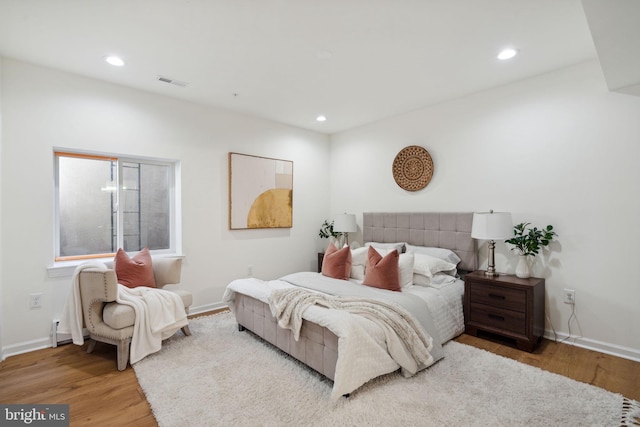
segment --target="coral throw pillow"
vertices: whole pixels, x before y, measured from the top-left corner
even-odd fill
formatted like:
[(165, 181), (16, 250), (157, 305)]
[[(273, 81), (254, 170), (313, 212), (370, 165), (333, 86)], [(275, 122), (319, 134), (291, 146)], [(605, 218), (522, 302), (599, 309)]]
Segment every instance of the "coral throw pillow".
[(370, 245), (368, 252), (368, 257), (363, 284), (369, 286), (394, 291), (401, 291), (399, 272), (399, 255), (397, 250), (393, 250), (383, 257)]
[(348, 280), (351, 272), (352, 257), (350, 248), (346, 246), (339, 250), (331, 243), (330, 243), (324, 255), (321, 271), (323, 275), (337, 279)]
[(133, 288), (139, 286), (156, 287), (152, 264), (152, 259), (148, 249), (146, 247), (132, 258), (122, 249), (119, 249), (114, 259), (114, 269), (119, 283), (128, 287)]

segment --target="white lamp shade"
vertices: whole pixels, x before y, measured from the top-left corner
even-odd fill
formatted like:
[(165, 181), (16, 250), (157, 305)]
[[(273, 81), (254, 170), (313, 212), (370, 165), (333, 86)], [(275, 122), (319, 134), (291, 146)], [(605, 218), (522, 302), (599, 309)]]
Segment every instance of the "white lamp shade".
[(480, 240), (506, 240), (513, 237), (513, 225), (511, 213), (505, 212), (482, 212), (473, 214), (471, 237)]
[(334, 224), (333, 229), (337, 232), (353, 232), (357, 231), (356, 217), (355, 214), (345, 214), (347, 213), (336, 216), (334, 220)]

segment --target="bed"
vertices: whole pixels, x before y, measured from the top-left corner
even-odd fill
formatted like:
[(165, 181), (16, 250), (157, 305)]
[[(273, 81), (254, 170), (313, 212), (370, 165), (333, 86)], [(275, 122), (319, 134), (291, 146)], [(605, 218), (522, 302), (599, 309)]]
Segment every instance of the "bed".
[[(461, 276), (466, 272), (477, 269), (477, 253), (475, 241), (471, 237), (472, 213), (450, 213), (428, 212), (404, 213), (363, 213), (363, 239), (366, 245), (373, 245), (381, 254), (396, 247), (403, 253), (400, 263), (410, 262), (419, 271), (417, 260), (451, 257), (448, 261), (457, 263), (454, 271), (437, 272), (426, 279), (429, 283), (421, 283), (422, 275), (413, 273), (411, 284), (402, 287), (402, 292), (393, 292), (362, 285), (357, 268), (360, 262), (354, 257), (349, 280), (332, 279), (315, 272), (299, 272), (275, 280), (265, 281), (254, 278), (234, 280), (227, 287), (223, 300), (228, 303), (235, 315), (240, 331), (247, 329), (333, 381), (332, 398), (350, 394), (370, 379), (399, 369), (407, 376), (427, 367), (443, 357), (442, 344), (465, 331), (462, 305), (464, 286)], [(430, 359), (412, 367), (394, 347), (392, 334), (374, 322), (349, 313), (312, 304), (303, 312), (299, 332), (279, 326), (269, 304), (270, 296), (291, 290), (299, 286), (322, 292), (335, 292), (343, 298), (353, 295), (400, 305), (406, 308), (423, 327), (430, 339)], [(420, 255), (424, 251), (430, 255)]]

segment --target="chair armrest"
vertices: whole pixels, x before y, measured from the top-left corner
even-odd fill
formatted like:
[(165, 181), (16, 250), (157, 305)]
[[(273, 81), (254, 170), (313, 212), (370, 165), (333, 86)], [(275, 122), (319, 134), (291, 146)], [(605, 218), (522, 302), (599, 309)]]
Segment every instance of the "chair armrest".
[(181, 277), (181, 271), (182, 259), (178, 258), (155, 258), (152, 263), (156, 285), (159, 289), (167, 285), (180, 283)]
[(106, 302), (111, 302), (116, 300), (118, 291), (118, 287), (117, 278), (114, 270), (109, 269), (105, 270), (92, 268), (83, 270), (79, 274), (79, 280), (80, 292), (83, 306), (87, 305), (96, 300)]

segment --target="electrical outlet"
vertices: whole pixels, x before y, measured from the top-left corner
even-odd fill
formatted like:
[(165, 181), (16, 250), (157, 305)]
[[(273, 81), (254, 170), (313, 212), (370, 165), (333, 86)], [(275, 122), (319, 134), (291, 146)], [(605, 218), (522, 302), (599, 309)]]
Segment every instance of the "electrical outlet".
[(575, 290), (569, 289), (564, 289), (564, 303), (567, 304), (571, 304), (571, 305), (575, 304)]
[(40, 308), (42, 305), (42, 293), (33, 293), (35, 294), (30, 294), (30, 305), (29, 303), (30, 308)]
[(252, 265), (248, 265), (247, 268), (247, 274), (248, 276), (252, 276), (253, 274), (253, 267)]

